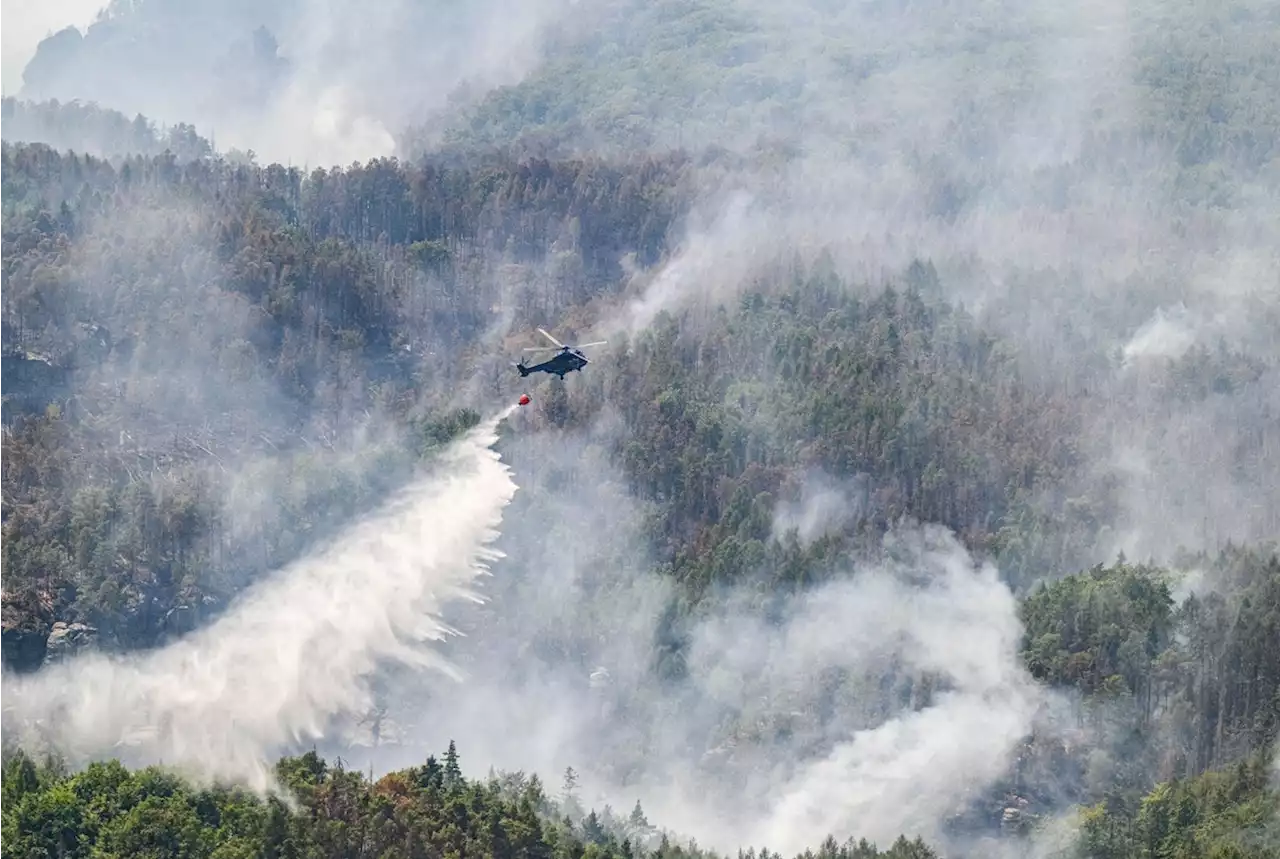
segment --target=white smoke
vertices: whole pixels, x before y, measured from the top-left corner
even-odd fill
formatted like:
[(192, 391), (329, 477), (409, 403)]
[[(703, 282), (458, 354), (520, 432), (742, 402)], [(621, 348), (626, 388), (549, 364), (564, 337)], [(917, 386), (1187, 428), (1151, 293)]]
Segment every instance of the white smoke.
[[(863, 570), (855, 579), (830, 585), (805, 598), (802, 613), (789, 624), (789, 638), (802, 637), (789, 649), (806, 655), (791, 667), (802, 672), (803, 664), (855, 663), (880, 650), (892, 649), (902, 669), (938, 678), (945, 690), (920, 709), (908, 709), (840, 741), (826, 757), (803, 766), (777, 792), (772, 808), (755, 832), (751, 843), (766, 843), (785, 854), (801, 852), (824, 833), (889, 842), (904, 832), (936, 837), (943, 818), (1004, 774), (1017, 743), (1029, 733), (1041, 693), (1019, 662), (1018, 651), (1022, 631), (1015, 598), (990, 564), (976, 565), (952, 534), (934, 525), (917, 531), (899, 531), (889, 539), (890, 548), (906, 555), (901, 563)], [(815, 652), (813, 635), (822, 646)]]
[(122, 657), (89, 654), (24, 677), (4, 679), (5, 728), (49, 743), (74, 762), (103, 756), (175, 766), (194, 778), (245, 783), (261, 791), (273, 786), (267, 762), (287, 744), (322, 736), (330, 719), (367, 709), (371, 698), (369, 684), (380, 661), (393, 660), (458, 677), (456, 670), (425, 644), (451, 633), (439, 618), (444, 604), (457, 599), (480, 599), (469, 586), (500, 553), (490, 547), (504, 508), (517, 490), (508, 468), (493, 450), (498, 423), (511, 413), (513, 406), (460, 439), (441, 456), (434, 474), (414, 484), (383, 511), (357, 524), (328, 547), (297, 561), (249, 592), (217, 622), (159, 651)]
[[(828, 834), (891, 840), (902, 832), (937, 837), (945, 820), (1007, 771), (1009, 756), (1030, 731), (1043, 693), (1021, 667), (1016, 599), (991, 566), (976, 564), (952, 533), (938, 526), (903, 527), (886, 542), (888, 559), (858, 564), (809, 591), (773, 602), (745, 568), (742, 583), (710, 598), (684, 618), (684, 676), (663, 680), (652, 673), (675, 583), (647, 567), (636, 527), (647, 511), (626, 493), (587, 435), (548, 439), (538, 435), (513, 439), (513, 458), (527, 448), (534, 505), (503, 528), (507, 550), (492, 604), (462, 613), (469, 636), (449, 643), (451, 657), (471, 667), (468, 683), (415, 697), (412, 681), (396, 682), (385, 713), (391, 745), (376, 750), (380, 770), (409, 765), (456, 739), (465, 770), (479, 777), (489, 768), (535, 772), (550, 782), (569, 765), (577, 771), (583, 804), (627, 810), (639, 798), (650, 819), (705, 846), (728, 852), (754, 844), (788, 853), (812, 846)], [(830, 484), (820, 479), (801, 496), (818, 497)], [(363, 752), (353, 748), (341, 752), (356, 765)]]
[(1127, 364), (1144, 357), (1179, 358), (1196, 343), (1195, 321), (1184, 304), (1180, 304), (1170, 310), (1158, 309), (1149, 320), (1140, 327), (1123, 349), (1124, 358)]
[(775, 511), (772, 536), (780, 541), (793, 528), (801, 545), (807, 545), (826, 535), (839, 532), (854, 523), (865, 513), (868, 506), (869, 477), (863, 474), (847, 480), (837, 479), (819, 469), (813, 469), (803, 484), (798, 499), (780, 502)]
[(222, 149), (252, 150), (263, 160), (326, 166), (393, 154), (396, 135), (415, 123), (427, 122), (456, 99), (519, 81), (540, 63), (551, 32), (588, 11), (572, 0), (509, 3), (505, 0), (459, 5), (403, 0), (372, 6), (340, 0), (283, 0), (271, 3), (112, 3), (96, 21), (79, 2), (29, 3), (16, 10), (5, 0), (5, 92), (36, 100), (82, 100), (165, 124), (191, 122)]

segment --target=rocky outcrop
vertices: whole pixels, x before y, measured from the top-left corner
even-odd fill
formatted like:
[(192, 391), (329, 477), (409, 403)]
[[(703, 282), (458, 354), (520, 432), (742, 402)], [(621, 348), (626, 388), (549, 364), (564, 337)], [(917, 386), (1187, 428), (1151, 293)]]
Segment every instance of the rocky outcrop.
[(84, 623), (69, 623), (60, 621), (54, 623), (47, 639), (43, 664), (48, 665), (67, 658), (93, 644), (97, 636), (97, 629)]
[[(22, 611), (15, 605), (5, 605), (6, 615), (3, 626), (3, 658), (5, 667), (19, 673), (33, 672), (44, 666), (60, 661), (94, 644), (99, 631), (91, 625), (79, 622), (56, 621), (50, 624), (39, 616), (45, 612)], [(41, 608), (48, 610), (48, 604), (45, 600)]]
[(1010, 833), (1022, 833), (1026, 831), (1031, 821), (1031, 817), (1027, 815), (1026, 811), (1029, 801), (1023, 797), (1011, 794), (1007, 796), (1000, 820), (1000, 827), (1003, 832)]

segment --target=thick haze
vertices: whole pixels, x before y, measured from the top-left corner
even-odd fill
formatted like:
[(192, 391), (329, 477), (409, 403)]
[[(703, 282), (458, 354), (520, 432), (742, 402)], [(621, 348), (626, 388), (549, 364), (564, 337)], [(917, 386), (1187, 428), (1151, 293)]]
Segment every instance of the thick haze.
[(94, 21), (98, 13), (105, 5), (105, 0), (3, 0), (0, 10), (3, 20), (3, 35), (0, 39), (0, 52), (3, 56), (2, 73), (3, 95), (8, 96), (17, 95), (21, 87), (23, 69), (35, 53), (39, 43), (53, 33), (70, 26), (85, 29)]
[[(83, 30), (61, 31), (43, 43), (24, 69), (20, 97), (31, 99), (80, 99), (163, 123), (190, 122), (224, 149), (254, 150), (263, 160), (326, 167), (393, 153), (395, 132), (442, 109), (459, 87), (482, 92), (495, 85), (515, 82), (540, 58), (544, 31), (577, 5), (569, 0), (452, 4), (406, 0), (372, 5), (356, 2), (325, 3), (314, 0), (241, 0), (224, 4), (202, 0), (114, 0), (104, 18)], [(55, 12), (32, 7), (5, 13), (24, 34), (54, 26)], [(6, 93), (14, 89), (6, 62)], [(61, 26), (82, 24), (70, 15)]]
[(381, 750), (334, 747), (355, 766), (374, 753), (379, 768), (409, 765), (456, 739), (465, 771), (481, 777), (489, 766), (538, 773), (553, 791), (567, 765), (579, 771), (583, 803), (625, 812), (640, 798), (651, 821), (721, 850), (764, 844), (787, 853), (801, 851), (828, 833), (890, 841), (903, 831), (936, 836), (944, 818), (1002, 775), (1018, 742), (1030, 731), (1044, 695), (1025, 674), (1017, 655), (1021, 631), (1013, 596), (991, 567), (976, 564), (945, 529), (905, 525), (889, 539), (883, 562), (854, 564), (823, 587), (772, 607), (749, 569), (743, 585), (722, 592), (680, 630), (688, 648), (684, 678), (659, 680), (653, 671), (673, 592), (670, 580), (651, 571), (639, 528), (643, 507), (627, 495), (621, 477), (597, 451), (613, 430), (606, 418), (582, 433), (528, 435), (513, 421), (514, 436), (503, 443), (528, 495), (505, 519), (499, 546), (507, 554), (484, 589), (493, 601), (450, 614), (465, 635), (447, 644), (448, 656), (469, 675), (458, 687), (424, 686), (396, 672), (380, 723)]
[[(1267, 80), (1280, 81), (1280, 65), (1251, 27), (1276, 13), (1268, 4), (1241, 2), (1234, 20), (1194, 3), (1161, 9), (1135, 0), (1068, 6), (982, 2), (896, 6), (860, 3), (837, 12), (811, 4), (748, 6), (762, 32), (787, 34), (754, 65), (762, 75), (788, 70), (804, 81), (784, 121), (755, 123), (736, 140), (722, 135), (717, 141), (745, 146), (759, 135), (786, 140), (800, 149), (799, 158), (716, 176), (670, 263), (637, 277), (628, 304), (596, 327), (602, 335), (645, 328), (659, 311), (696, 310), (734, 298), (766, 264), (825, 249), (834, 255), (839, 273), (874, 286), (903, 272), (914, 258), (932, 260), (945, 292), (1021, 348), (1027, 376), (1086, 393), (1087, 454), (1100, 480), (1121, 479), (1125, 507), (1098, 554), (1165, 555), (1178, 541), (1197, 548), (1280, 536), (1280, 460), (1266, 454), (1280, 441), (1280, 174), (1263, 138), (1251, 153), (1245, 140), (1210, 163), (1194, 147), (1224, 144), (1144, 132), (1151, 123), (1182, 133), (1169, 101), (1196, 81), (1165, 80), (1163, 91), (1135, 81), (1161, 81), (1152, 64), (1172, 64), (1200, 50), (1193, 40), (1209, 26), (1234, 34), (1205, 61), (1210, 68), (1246, 62), (1235, 90), (1213, 91), (1221, 109), (1236, 111), (1222, 135), (1263, 115)], [(1252, 354), (1262, 367), (1202, 396), (1152, 386), (1151, 359), (1188, 359), (1192, 348), (1225, 349)], [(849, 56), (864, 56), (863, 75), (848, 72)]]
[[(742, 31), (712, 52), (721, 89), (680, 75), (688, 44), (652, 33), (675, 4), (657, 4), (584, 82), (582, 54), (545, 55), (543, 33), (572, 19), (568, 3), (473, 4), (442, 19), (433, 5), (314, 4), (293, 0), (203, 12), (198, 4), (144, 3), (142, 12), (45, 51), (23, 96), (91, 99), (167, 121), (194, 121), (222, 147), (253, 147), (262, 157), (316, 165), (390, 153), (398, 129), (442, 111), (457, 85), (565, 84), (605, 118), (624, 113), (660, 145), (716, 143), (746, 152), (760, 139), (798, 148), (798, 158), (756, 152), (743, 170), (714, 166), (672, 260), (636, 278), (585, 339), (643, 332), (661, 312), (690, 313), (734, 299), (753, 273), (781, 258), (829, 250), (842, 275), (873, 287), (923, 257), (936, 263), (944, 292), (1016, 345), (1028, 381), (1066, 389), (1085, 413), (1084, 491), (1115, 480), (1122, 509), (1102, 526), (1095, 561), (1280, 536), (1280, 182), (1274, 154), (1208, 155), (1188, 150), (1149, 64), (1177, 65), (1211, 24), (1227, 33), (1214, 42), (1257, 73), (1213, 96), (1247, 126), (1278, 67), (1258, 35), (1276, 15), (1261, 0), (1233, 4), (1250, 13), (1231, 20), (1208, 4), (978, 2), (901, 4), (709, 3)], [(444, 619), (468, 633), (442, 648), (464, 674), (458, 685), (400, 667), (380, 684), (379, 765), (413, 764), (457, 739), (467, 773), (526, 768), (555, 788), (566, 765), (581, 772), (587, 803), (603, 797), (623, 814), (640, 797), (651, 819), (724, 849), (754, 843), (789, 852), (827, 835), (937, 834), (947, 817), (1000, 777), (1047, 702), (1020, 667), (1014, 597), (995, 572), (934, 526), (902, 526), (883, 560), (853, 563), (819, 590), (773, 602), (750, 568), (680, 628), (670, 629), (671, 580), (655, 572), (641, 535), (646, 510), (609, 458), (622, 426), (607, 412), (587, 429), (561, 433), (519, 413), (505, 446), (527, 497), (504, 522), (487, 605), (450, 608)], [(280, 574), (217, 624), (142, 661), (87, 659), (28, 680), (28, 713), (80, 702), (62, 737), (89, 753), (106, 753), (139, 701), (177, 721), (145, 750), (231, 776), (254, 772), (249, 760), (326, 718), (360, 708), (373, 659), (396, 652), (394, 632), (412, 625), (406, 585), (437, 612), (426, 588), (438, 571), (456, 585), (514, 486), (481, 445), (483, 433), (462, 444), (476, 473), (331, 549)], [(856, 485), (814, 473), (797, 503), (774, 511), (779, 536), (794, 527), (803, 541), (846, 522)], [(687, 640), (685, 674), (658, 679), (657, 653), (673, 635)], [(114, 51), (147, 26), (168, 34), (125, 62)], [(282, 689), (274, 706), (243, 712), (245, 683)], [(211, 71), (235, 51), (239, 84), (215, 84)], [(279, 40), (278, 56), (249, 40), (262, 24)], [(387, 544), (390, 560), (372, 570), (361, 547)], [(593, 149), (606, 134), (594, 125), (567, 143)], [(1184, 360), (1185, 388), (1169, 382), (1168, 361)], [(679, 124), (656, 110), (678, 102), (689, 105)], [(1220, 349), (1248, 352), (1257, 366), (1222, 355)], [(230, 656), (261, 660), (247, 675)], [(308, 584), (332, 575), (332, 594)], [(564, 386), (593, 385), (589, 370)]]
[[(1275, 11), (1258, 2), (1231, 22), (1207, 6), (1174, 6), (1157, 26), (1154, 3), (1094, 3), (1085, 7), (1011, 3), (859, 4), (838, 12), (804, 5), (737, 7), (765, 33), (753, 71), (762, 78), (783, 69), (803, 81), (796, 98), (752, 107), (742, 125), (683, 126), (664, 139), (689, 145), (702, 138), (747, 149), (758, 137), (779, 138), (802, 150), (788, 163), (758, 156), (746, 170), (708, 173), (708, 191), (667, 264), (636, 276), (629, 298), (590, 329), (594, 338), (644, 330), (660, 311), (697, 312), (760, 286), (750, 276), (799, 250), (811, 258), (828, 249), (842, 275), (876, 285), (919, 257), (936, 263), (944, 290), (1019, 348), (1027, 380), (1063, 388), (1084, 411), (1086, 490), (1116, 482), (1120, 506), (1113, 521), (1103, 521), (1093, 559), (1107, 562), (1119, 552), (1167, 561), (1178, 545), (1212, 549), (1226, 542), (1280, 537), (1280, 180), (1265, 144), (1214, 159), (1180, 138), (1171, 104), (1180, 80), (1157, 92), (1155, 66), (1196, 54), (1198, 33), (1211, 26), (1234, 35), (1208, 63), (1247, 62), (1237, 90), (1214, 93), (1235, 128), (1266, 109), (1263, 81), (1276, 78), (1277, 63), (1250, 32)], [(660, 582), (618, 572), (618, 549), (606, 551), (587, 576), (580, 571), (585, 545), (626, 533), (616, 523), (641, 517), (619, 499), (596, 500), (605, 464), (592, 462), (584, 476), (580, 455), (564, 466), (572, 476), (531, 478), (531, 484), (569, 485), (534, 511), (570, 529), (544, 562), (568, 590), (541, 579), (558, 639), (578, 616), (585, 641), (542, 654), (491, 657), (512, 678), (495, 689), (474, 691), (482, 702), (448, 726), (466, 748), (480, 748), (478, 766), (535, 767), (540, 772), (570, 764), (616, 785), (645, 748), (635, 793), (655, 817), (718, 844), (743, 844), (753, 836), (784, 850), (830, 831), (881, 836), (883, 829), (933, 832), (964, 785), (976, 789), (1004, 771), (995, 761), (1030, 729), (1033, 698), (1019, 685), (1000, 638), (973, 639), (974, 630), (1001, 629), (1003, 595), (997, 587), (975, 600), (988, 614), (929, 619), (964, 660), (960, 641), (986, 647), (979, 652), (990, 677), (972, 675), (955, 664), (929, 666), (958, 687), (931, 707), (895, 709), (879, 692), (847, 693), (826, 723), (814, 714), (833, 685), (823, 670), (850, 671), (887, 658), (875, 644), (912, 640), (914, 627), (892, 630), (894, 590), (827, 587), (811, 597), (832, 615), (808, 615), (809, 597), (787, 607), (804, 621), (767, 631), (738, 616), (736, 593), (689, 633), (695, 643), (689, 678), (677, 686), (645, 691), (644, 680), (610, 667), (608, 654), (621, 648), (623, 665), (636, 665), (635, 651), (613, 623), (597, 644), (599, 605), (585, 594), (589, 581), (615, 598), (631, 592), (626, 629), (634, 629)], [(839, 516), (822, 512), (823, 497), (839, 505), (848, 495), (820, 479), (797, 508), (778, 511), (801, 529), (818, 528)], [(488, 726), (504, 712), (548, 713), (520, 749), (496, 747), (484, 738), (512, 733)], [(610, 703), (599, 732), (587, 729), (590, 710), (562, 686), (521, 680), (564, 667), (582, 695), (595, 694)], [(540, 629), (542, 602), (516, 597), (494, 627)], [(722, 758), (751, 763), (736, 776), (704, 782), (684, 770), (698, 760), (711, 773)], [(760, 726), (759, 733), (728, 745), (714, 731), (721, 717)], [(542, 558), (548, 549), (507, 530), (511, 559)], [(809, 653), (797, 630), (834, 637), (831, 660)], [(917, 768), (911, 752), (928, 755), (919, 736), (937, 736), (949, 753)], [(924, 562), (925, 594), (947, 594), (947, 578)], [(951, 744), (952, 735), (929, 732), (939, 723), (985, 726), (956, 733), (979, 745)], [(610, 672), (610, 691), (589, 693), (589, 672), (602, 663)], [(842, 50), (868, 57), (862, 79), (850, 74)], [(1218, 350), (1240, 350), (1253, 356), (1254, 370), (1229, 369), (1236, 360)], [(713, 812), (715, 784), (734, 784), (734, 796)], [(800, 724), (775, 734), (776, 719), (794, 710)], [(912, 790), (896, 793), (894, 774), (914, 774)], [(857, 623), (867, 605), (888, 628)], [(1093, 777), (1106, 780), (1110, 765), (1101, 749)], [(651, 795), (640, 787), (648, 776), (660, 785)], [(631, 794), (608, 792), (625, 809)]]

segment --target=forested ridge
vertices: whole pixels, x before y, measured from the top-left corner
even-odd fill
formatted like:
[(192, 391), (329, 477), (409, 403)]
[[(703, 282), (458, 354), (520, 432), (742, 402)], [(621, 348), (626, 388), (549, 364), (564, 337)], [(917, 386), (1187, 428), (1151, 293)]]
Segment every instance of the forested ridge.
[[(85, 664), (84, 689), (62, 690), (81, 723), (93, 707), (130, 707), (127, 659), (163, 651), (233, 615), (256, 586), (321, 556), (406, 487), (448, 480), (456, 441), (526, 391), (533, 399), (500, 426), (497, 448), (518, 490), (499, 525), (486, 604), (442, 612), (464, 634), (437, 647), (468, 676), (456, 687), (389, 666), (361, 696), (358, 733), (308, 753), (299, 733), (285, 756), (266, 739), (281, 795), (208, 782), (196, 771), (130, 758), (133, 738), (90, 751), (20, 746), (7, 723), (3, 767), (3, 856), (540, 857), (540, 859), (1261, 859), (1280, 855), (1280, 308), (1266, 220), (1273, 215), (1279, 128), (1274, 9), (1248, 0), (1221, 9), (1132, 3), (1095, 32), (1047, 10), (977, 3), (952, 31), (931, 25), (945, 5), (796, 12), (792, 20), (751, 3), (615, 1), (581, 11), (593, 34), (549, 36), (544, 61), (519, 78), (422, 116), (398, 114), (394, 151), (340, 167), (224, 149), (211, 129), (87, 101), (5, 98), (0, 201), (3, 210), (3, 663), (6, 676), (78, 684), (77, 658), (106, 654), (121, 661)], [(29, 91), (56, 91), (137, 22), (176, 27), (157, 5), (118, 9), (78, 45), (50, 43), (30, 66)], [(541, 326), (567, 343), (609, 339), (564, 381), (510, 367)], [(218, 709), (190, 701), (140, 716), (184, 745), (206, 743)], [(293, 671), (288, 654), (256, 649), (282, 686), (333, 679)], [(380, 634), (381, 618), (349, 617), (329, 628), (334, 640)], [(282, 48), (265, 28), (253, 31), (257, 63)], [(951, 75), (956, 93), (922, 95)], [(1089, 66), (1125, 75), (1099, 85)]]
[[(383, 163), (306, 177), (277, 168), (133, 157), (121, 163), (4, 144), (6, 358), (33, 375), (6, 386), (5, 503), (5, 652), (8, 665), (27, 669), (88, 644), (127, 649), (156, 645), (212, 616), (244, 584), (302, 552), (310, 539), (375, 504), (411, 463), (478, 419), (440, 406), (444, 385), (413, 359), (415, 322), (452, 330), (462, 346), (482, 327), (488, 296), (472, 287), (467, 265), (492, 265), (485, 249), (519, 247), (525, 230), (557, 233), (578, 216), (619, 220), (608, 247), (643, 253), (647, 223), (677, 218), (679, 162), (590, 169), (590, 162), (521, 162), (480, 171)], [(785, 267), (767, 289), (746, 293), (695, 340), (670, 316), (612, 354), (573, 390), (544, 384), (538, 419), (564, 433), (589, 420), (610, 393), (625, 427), (614, 452), (635, 494), (658, 503), (647, 537), (689, 599), (759, 570), (771, 571), (767, 588), (780, 595), (811, 586), (903, 515), (952, 525), (974, 549), (991, 553), (1014, 583), (1025, 580), (1023, 663), (1042, 682), (1078, 691), (1102, 726), (1129, 725), (1134, 736), (1111, 735), (1126, 760), (1103, 790), (1078, 754), (1028, 741), (1027, 773), (1014, 792), (1046, 807), (1063, 799), (1086, 804), (1090, 855), (1131, 855), (1156, 802), (1184, 795), (1207, 810), (1191, 841), (1238, 838), (1211, 817), (1238, 813), (1250, 827), (1267, 825), (1262, 753), (1275, 739), (1280, 700), (1275, 643), (1280, 637), (1280, 561), (1266, 548), (1184, 560), (1182, 570), (1210, 564), (1221, 590), (1175, 602), (1166, 573), (1142, 566), (1099, 567), (1031, 588), (1049, 570), (1068, 572), (1108, 513), (1106, 493), (1027, 524), (1031, 492), (1065, 486), (1079, 464), (1071, 396), (1024, 379), (999, 340), (945, 300), (928, 263), (914, 265), (898, 283), (860, 295), (821, 267)], [(235, 403), (200, 400), (194, 412), (140, 413), (127, 385), (106, 385), (111, 373), (143, 375), (148, 326), (163, 338), (165, 290), (185, 290), (184, 301), (257, 308), (260, 313), (205, 355), (214, 367), (244, 367), (268, 410), (234, 414)], [(861, 476), (853, 528), (813, 542), (775, 532), (773, 504), (794, 495), (804, 468)], [(249, 461), (270, 448), (269, 478), (291, 488), (265, 517), (231, 530), (226, 462)], [(343, 428), (372, 407), (403, 429), (345, 471), (332, 468)], [(134, 202), (185, 208), (191, 219), (157, 234), (101, 215)], [(136, 250), (147, 240), (146, 261), (172, 274), (148, 287), (112, 246)], [(1193, 354), (1164, 370), (1177, 391), (1204, 373), (1193, 364), (1230, 358)], [(165, 256), (175, 230), (202, 250), (198, 259)], [(392, 199), (348, 211), (380, 182)], [(617, 195), (649, 178), (648, 206)], [(1150, 772), (1179, 779), (1142, 800)], [(580, 275), (580, 284), (618, 282), (608, 267)], [(1237, 788), (1195, 779), (1221, 769)], [(128, 289), (101, 290), (101, 271)], [(352, 776), (351, 790), (384, 792)], [(515, 319), (536, 319), (536, 309), (517, 309)], [(579, 261), (594, 252), (580, 237)]]

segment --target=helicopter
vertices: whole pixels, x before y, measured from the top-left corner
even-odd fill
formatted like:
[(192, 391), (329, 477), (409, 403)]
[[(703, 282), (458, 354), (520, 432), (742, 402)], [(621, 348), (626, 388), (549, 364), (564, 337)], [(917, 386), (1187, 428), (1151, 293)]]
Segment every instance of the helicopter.
[(565, 345), (543, 329), (538, 327), (537, 331), (555, 345), (551, 347), (527, 347), (524, 352), (539, 352), (554, 351), (558, 353), (543, 362), (529, 367), (522, 362), (514, 365), (522, 377), (526, 377), (532, 373), (543, 372), (558, 376), (562, 381), (566, 373), (581, 370), (589, 361), (580, 349), (606, 344), (607, 341), (597, 341), (576, 346)]

